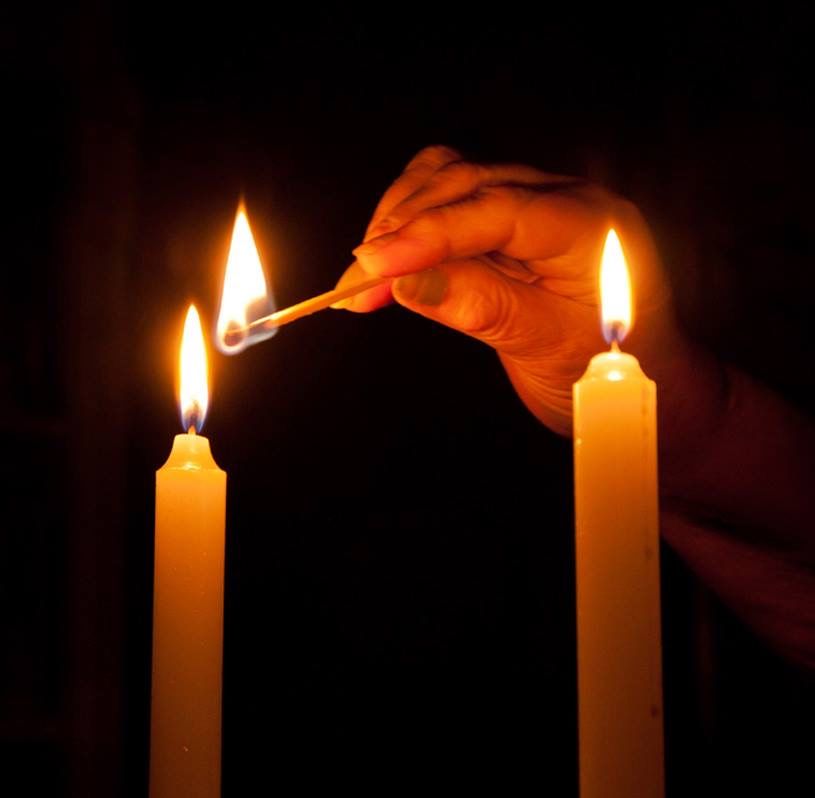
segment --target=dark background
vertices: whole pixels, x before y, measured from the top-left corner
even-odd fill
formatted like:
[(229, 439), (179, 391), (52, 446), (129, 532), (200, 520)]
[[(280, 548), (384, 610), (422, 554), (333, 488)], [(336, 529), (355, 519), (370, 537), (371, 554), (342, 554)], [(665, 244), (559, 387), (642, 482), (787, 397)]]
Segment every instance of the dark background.
[[(212, 323), (237, 198), (242, 192), (280, 307), (330, 288), (348, 261), (379, 195), (418, 148), (445, 142), (478, 159), (516, 161), (599, 180), (640, 204), (656, 231), (687, 324), (694, 334), (813, 413), (813, 95), (810, 17), (803, 4), (749, 17), (742, 6), (649, 15), (527, 12), (508, 4), (446, 16), (437, 8), (257, 10), (250, 5), (180, 11), (87, 4), (74, 11), (21, 13), (2, 21), (2, 314), (8, 333), (0, 339), (0, 635), (0, 734), (4, 779), (23, 773), (27, 796), (146, 795), (154, 474), (179, 430), (173, 389), (176, 349), (185, 305), (193, 299)], [(329, 311), (301, 321), (234, 360), (213, 355), (213, 397), (205, 431), (229, 479), (225, 667), (224, 793), (228, 796), (308, 792), (317, 786), (389, 795), (407, 786), (425, 793), (491, 786), (496, 794), (577, 794), (571, 445), (547, 432), (522, 408), (489, 349), (394, 307), (367, 317)], [(665, 550), (663, 584), (668, 795), (782, 794), (810, 775), (814, 680), (774, 656)]]

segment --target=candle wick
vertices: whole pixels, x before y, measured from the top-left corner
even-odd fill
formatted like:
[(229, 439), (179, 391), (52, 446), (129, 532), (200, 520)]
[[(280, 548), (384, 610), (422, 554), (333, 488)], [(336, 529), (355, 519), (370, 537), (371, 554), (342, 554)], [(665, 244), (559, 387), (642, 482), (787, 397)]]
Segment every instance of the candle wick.
[(191, 424), (187, 432), (190, 435), (195, 436), (197, 433), (194, 423), (192, 426)]
[(604, 324), (604, 331), (606, 339), (609, 342), (612, 353), (619, 353), (620, 349), (620, 343), (625, 335), (625, 324), (619, 320), (615, 320)]

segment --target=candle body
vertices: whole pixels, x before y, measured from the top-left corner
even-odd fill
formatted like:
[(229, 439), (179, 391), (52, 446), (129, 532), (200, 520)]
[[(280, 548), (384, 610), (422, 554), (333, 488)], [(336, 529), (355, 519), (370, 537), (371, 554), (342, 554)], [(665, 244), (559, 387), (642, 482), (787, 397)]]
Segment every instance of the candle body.
[(656, 421), (656, 390), (633, 356), (614, 351), (594, 357), (582, 379), (574, 387), (574, 425), (580, 794), (582, 798), (660, 798), (664, 793), (663, 734)]
[(207, 438), (194, 435), (176, 435), (168, 462), (156, 473), (155, 550), (151, 719), (150, 798), (215, 798), (220, 796), (222, 663), (226, 474), (214, 463)]

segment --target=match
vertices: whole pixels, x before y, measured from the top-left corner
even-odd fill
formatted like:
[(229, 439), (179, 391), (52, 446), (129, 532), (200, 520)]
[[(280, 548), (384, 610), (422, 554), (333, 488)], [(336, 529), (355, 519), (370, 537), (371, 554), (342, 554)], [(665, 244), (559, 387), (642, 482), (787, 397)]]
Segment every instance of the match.
[(257, 319), (244, 327), (230, 326), (224, 336), (224, 340), (227, 346), (234, 346), (240, 343), (242, 337), (254, 330), (263, 329), (273, 329), (329, 307), (335, 303), (385, 283), (392, 278), (388, 277), (374, 277), (367, 280), (323, 293), (300, 302), (261, 318)]

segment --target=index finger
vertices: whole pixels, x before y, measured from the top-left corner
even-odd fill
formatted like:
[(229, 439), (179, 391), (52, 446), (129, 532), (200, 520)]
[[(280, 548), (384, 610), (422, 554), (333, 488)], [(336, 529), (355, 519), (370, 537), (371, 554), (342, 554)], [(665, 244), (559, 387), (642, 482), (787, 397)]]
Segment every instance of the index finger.
[[(523, 186), (485, 187), (467, 200), (424, 210), (398, 230), (368, 241), (355, 249), (354, 254), (367, 273), (393, 277), (428, 268), (447, 260), (475, 257), (497, 251), (509, 257), (536, 265), (535, 271), (542, 275), (545, 262), (569, 251), (576, 241), (586, 243), (600, 241), (610, 215), (607, 208), (599, 207), (568, 193), (531, 191)], [(564, 269), (563, 264), (555, 264), (558, 273)]]
[(378, 223), (383, 220), (394, 207), (416, 191), (436, 172), (443, 167), (455, 161), (461, 160), (461, 155), (454, 149), (440, 145), (433, 145), (425, 148), (415, 155), (407, 165), (402, 173), (384, 193), (377, 206), (365, 234), (364, 241), (369, 240)]

